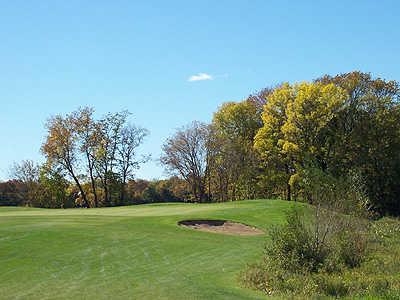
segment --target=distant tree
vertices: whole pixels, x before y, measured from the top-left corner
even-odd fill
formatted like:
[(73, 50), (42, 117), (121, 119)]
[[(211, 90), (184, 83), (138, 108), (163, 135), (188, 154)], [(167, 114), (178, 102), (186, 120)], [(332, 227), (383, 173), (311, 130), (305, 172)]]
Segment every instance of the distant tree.
[(291, 88), (290, 94), (293, 98), (288, 103), (286, 109), (287, 119), (281, 128), (283, 134), (282, 149), (284, 153), (298, 164), (304, 162), (308, 157), (312, 157), (318, 162), (321, 169), (325, 170), (327, 167), (327, 161), (330, 148), (329, 134), (328, 128), (331, 122), (335, 121), (347, 95), (346, 91), (332, 84), (312, 83), (302, 83)]
[(144, 191), (142, 196), (146, 204), (147, 203), (160, 202), (161, 200), (161, 198), (159, 193), (157, 190), (155, 185), (151, 183)]
[(330, 147), (329, 166), (330, 171), (338, 176), (350, 169), (358, 171), (365, 181), (368, 195), (376, 211), (381, 213), (400, 214), (400, 201), (398, 196), (400, 192), (400, 88), (399, 82), (373, 78), (369, 73), (355, 72), (332, 76), (325, 76), (317, 80), (318, 82), (334, 84), (347, 91), (347, 96), (335, 122), (331, 124), (330, 129), (334, 141)]
[(47, 166), (60, 170), (71, 177), (79, 190), (78, 200), (84, 206), (89, 207), (103, 205), (107, 206), (124, 203), (126, 183), (128, 179), (132, 179), (135, 170), (139, 167), (140, 163), (145, 162), (146, 158), (138, 158), (137, 149), (149, 131), (128, 123), (129, 112), (108, 113), (100, 120), (94, 119), (94, 108), (84, 107), (64, 116), (59, 115), (50, 119), (47, 123), (48, 134), (42, 148), (42, 152), (47, 159)]
[(161, 158), (161, 162), (171, 174), (182, 176), (187, 182), (191, 188), (191, 190), (196, 201), (202, 201), (206, 200), (205, 185), (205, 177), (207, 165), (207, 141), (209, 130), (207, 125), (199, 122), (192, 122), (191, 124), (178, 130), (174, 135), (165, 142), (162, 148), (163, 152)]
[[(39, 165), (31, 160), (24, 160), (19, 163), (15, 163), (11, 170), (11, 174), (12, 178), (18, 180), (24, 184), (26, 188), (21, 196), (24, 200), (24, 205), (30, 206), (34, 206), (34, 203), (38, 192), (39, 182)], [(18, 192), (22, 192), (21, 190)]]
[(235, 169), (237, 158), (234, 152), (230, 152), (231, 148), (227, 147), (227, 140), (219, 132), (219, 131), (213, 123), (210, 127), (209, 135), (207, 141), (207, 171), (206, 175), (208, 192), (213, 201), (227, 201), (230, 196), (230, 186), (233, 178), (237, 178), (238, 170)]
[(89, 107), (83, 107), (85, 108), (80, 108), (76, 111), (72, 112), (70, 116), (74, 132), (76, 133), (77, 137), (77, 145), (84, 158), (84, 161), (86, 161), (86, 169), (90, 180), (91, 190), (94, 200), (94, 206), (98, 208), (99, 203), (95, 170), (96, 158), (96, 150), (100, 141), (100, 130), (98, 122), (95, 121), (93, 117), (94, 109)]
[(287, 119), (286, 109), (290, 101), (293, 101), (291, 93), (291, 86), (286, 83), (279, 87), (269, 96), (268, 101), (264, 106), (262, 117), (263, 125), (256, 134), (254, 142), (254, 147), (259, 153), (262, 160), (262, 166), (265, 171), (261, 179), (267, 182), (266, 186), (272, 189), (279, 191), (286, 190), (286, 199), (291, 200), (291, 191), (289, 183), (290, 176), (293, 174), (294, 167), (293, 162), (282, 150), (282, 143), (284, 136), (281, 130)]
[(99, 129), (100, 139), (96, 149), (96, 159), (95, 166), (97, 174), (100, 179), (104, 193), (104, 197), (103, 201), (106, 206), (111, 206), (111, 202), (112, 186), (116, 187), (115, 180), (118, 175), (117, 172), (117, 162), (118, 148), (124, 125), (130, 112), (124, 111), (123, 112), (113, 113), (109, 113), (99, 121)]
[(128, 180), (126, 187), (126, 196), (129, 200), (130, 201), (125, 200), (126, 202), (131, 203), (140, 203), (144, 202), (143, 198), (143, 194), (147, 187), (149, 186), (150, 182), (146, 180), (140, 179), (136, 179), (138, 180)]
[(148, 161), (149, 157), (147, 156), (139, 158), (137, 154), (137, 149), (142, 143), (144, 139), (149, 133), (146, 129), (136, 126), (132, 124), (129, 124), (122, 128), (120, 138), (117, 149), (118, 153), (118, 168), (119, 168), (122, 180), (122, 184), (120, 194), (120, 200), (125, 202), (125, 192), (127, 180), (133, 179), (134, 171), (139, 168), (140, 164)]
[[(185, 180), (176, 176), (173, 176), (165, 180), (162, 180), (162, 189), (168, 189), (169, 193), (171, 197), (174, 201), (185, 201), (190, 199), (190, 188)], [(166, 193), (164, 193), (164, 197), (166, 197)]]
[(37, 205), (40, 207), (51, 208), (62, 208), (73, 207), (74, 205), (73, 201), (68, 193), (69, 182), (63, 177), (61, 170), (50, 166), (45, 165), (40, 168), (39, 183), (39, 192), (36, 198)]
[(0, 182), (0, 206), (16, 206), (23, 205), (25, 200), (25, 195), (27, 191), (27, 187), (24, 183), (19, 180), (13, 179), (14, 180), (9, 180), (5, 182)]
[(91, 207), (85, 191), (82, 186), (80, 178), (80, 162), (78, 136), (75, 126), (73, 115), (68, 115), (65, 117), (58, 115), (51, 118), (47, 121), (46, 126), (48, 131), (46, 139), (41, 149), (49, 165), (54, 165), (59, 167), (71, 177), (79, 190), (81, 196), (86, 207)]
[(269, 87), (262, 89), (255, 93), (250, 95), (247, 100), (248, 101), (253, 103), (257, 109), (258, 114), (261, 115), (261, 114), (263, 110), (264, 106), (268, 101), (269, 96), (272, 94), (275, 88), (271, 87)]
[(39, 165), (33, 161), (31, 160), (24, 160), (19, 163), (14, 163), (14, 164), (11, 171), (11, 176), (15, 179), (19, 180), (24, 183), (35, 182), (38, 180), (39, 174)]
[(253, 146), (254, 137), (259, 129), (262, 125), (261, 116), (255, 103), (249, 100), (238, 102), (230, 102), (224, 103), (214, 115), (212, 125), (212, 137), (210, 137), (209, 150), (213, 161), (209, 160), (213, 168), (209, 171), (217, 172), (217, 186), (224, 186), (227, 194), (224, 198), (229, 198), (234, 200), (239, 198), (246, 199), (254, 198), (256, 193), (255, 189), (256, 185), (255, 178), (257, 177), (258, 161)]

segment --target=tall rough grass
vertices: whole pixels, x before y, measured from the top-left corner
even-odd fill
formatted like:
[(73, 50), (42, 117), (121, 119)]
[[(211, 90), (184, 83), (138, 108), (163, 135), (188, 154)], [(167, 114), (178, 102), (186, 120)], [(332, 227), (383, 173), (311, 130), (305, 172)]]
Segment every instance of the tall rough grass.
[[(268, 294), (305, 298), (318, 295), (337, 297), (360, 297), (373, 296), (394, 299), (394, 295), (400, 295), (399, 285), (400, 273), (399, 263), (386, 261), (387, 267), (393, 271), (382, 273), (380, 266), (376, 266), (375, 260), (381, 260), (391, 254), (379, 255), (385, 244), (394, 239), (399, 239), (400, 231), (395, 229), (399, 223), (394, 221), (390, 230), (382, 228), (385, 223), (370, 220), (371, 215), (368, 209), (368, 201), (358, 177), (353, 174), (345, 178), (337, 179), (311, 170), (305, 177), (303, 188), (312, 200), (313, 205), (310, 211), (294, 207), (287, 212), (285, 225), (273, 228), (270, 233), (271, 240), (266, 245), (262, 262), (249, 266), (242, 275), (242, 279), (245, 285), (261, 290)], [(385, 239), (382, 235), (374, 233), (383, 230), (389, 236)], [(399, 253), (400, 244), (390, 244)]]

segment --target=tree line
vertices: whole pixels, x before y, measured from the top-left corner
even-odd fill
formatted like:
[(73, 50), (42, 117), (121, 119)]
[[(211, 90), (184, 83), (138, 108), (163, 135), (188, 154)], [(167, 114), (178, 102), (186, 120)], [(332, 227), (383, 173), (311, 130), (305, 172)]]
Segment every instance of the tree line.
[[(307, 186), (319, 181), (310, 170), (317, 169), (322, 173), (339, 179), (353, 173), (361, 178), (367, 194), (371, 209), (382, 214), (399, 214), (400, 172), (400, 124), (399, 83), (372, 77), (370, 73), (353, 72), (332, 76), (323, 76), (313, 81), (294, 84), (284, 83), (260, 91), (239, 102), (229, 102), (222, 104), (214, 114), (210, 124), (195, 121), (179, 129), (163, 143), (160, 161), (171, 176), (167, 180), (143, 181), (134, 178), (135, 171), (150, 157), (138, 155), (137, 150), (148, 134), (147, 130), (129, 122), (128, 111), (107, 114), (99, 119), (95, 119), (93, 108), (82, 108), (65, 116), (59, 115), (51, 118), (46, 122), (47, 134), (41, 150), (47, 161), (40, 167), (26, 162), (14, 168), (14, 180), (0, 184), (0, 204), (10, 204), (12, 199), (20, 198), (19, 204), (52, 207), (61, 207), (60, 202), (73, 206), (93, 207), (164, 201), (180, 201), (213, 202), (260, 198), (278, 198), (314, 203), (313, 195), (307, 192)], [(48, 194), (47, 204), (38, 204), (38, 194), (42, 196)], [(43, 190), (34, 196), (33, 186), (40, 186)], [(23, 190), (22, 196), (17, 196), (13, 191)]]
[[(58, 174), (52, 173), (45, 169), (45, 166), (35, 165), (34, 161), (26, 160), (17, 165), (18, 168), (25, 168), (27, 165), (34, 166), (36, 170), (33, 177), (28, 180), (24, 180), (20, 177), (4, 182), (0, 182), (0, 206), (26, 206), (48, 208), (62, 208), (85, 207), (83, 203), (79, 190), (74, 183)], [(184, 202), (191, 198), (185, 180), (177, 177), (171, 177), (166, 179), (158, 180), (129, 179), (126, 184), (124, 201), (118, 200), (118, 202), (114, 201), (112, 205), (129, 205), (164, 202)], [(87, 195), (90, 203), (94, 203), (93, 196), (90, 192), (90, 182), (82, 182), (82, 188), (87, 191)], [(99, 206), (104, 206), (103, 202), (99, 201)]]
[(173, 176), (167, 179), (157, 180), (145, 180), (134, 178), (135, 172), (141, 165), (150, 159), (150, 155), (139, 155), (138, 150), (148, 134), (148, 130), (129, 122), (130, 113), (126, 111), (114, 113), (108, 113), (99, 119), (95, 118), (94, 108), (84, 107), (65, 115), (57, 115), (50, 118), (45, 124), (47, 132), (41, 151), (46, 160), (42, 165), (30, 160), (25, 160), (11, 166), (12, 180), (0, 183), (0, 205), (28, 206), (52, 208), (83, 207), (96, 207), (126, 205), (159, 202), (180, 202), (190, 200), (191, 196), (186, 183), (183, 179)]
[[(25, 186), (28, 192), (24, 196), (24, 205), (53, 206), (58, 206), (58, 202), (67, 203), (66, 196), (72, 194), (74, 205), (84, 207), (113, 206), (124, 202), (126, 197), (125, 193), (128, 180), (132, 179), (134, 171), (149, 158), (138, 156), (137, 149), (148, 134), (147, 130), (128, 122), (129, 112), (125, 111), (116, 113), (109, 113), (99, 119), (95, 119), (93, 108), (84, 107), (64, 116), (58, 115), (51, 117), (46, 123), (47, 134), (40, 150), (47, 161), (41, 166), (29, 161), (25, 161), (13, 167), (13, 177)], [(53, 200), (46, 199), (46, 204), (40, 204), (39, 198), (44, 199), (45, 190), (51, 192)]]
[(370, 203), (370, 208), (381, 214), (400, 214), (400, 201), (398, 197), (400, 190), (400, 123), (399, 86), (398, 82), (374, 78), (368, 73), (352, 72), (335, 76), (324, 76), (313, 81), (296, 84), (283, 83), (273, 88), (268, 88), (240, 102), (224, 103), (214, 115), (211, 124), (194, 122), (180, 129), (164, 143), (161, 161), (171, 173), (179, 175), (186, 180), (194, 198), (199, 202), (274, 197), (278, 197), (290, 200), (294, 199), (313, 203), (315, 199), (307, 191), (306, 187), (310, 180), (319, 180), (310, 176), (310, 170), (315, 168), (336, 178), (345, 177), (350, 173), (357, 173), (362, 178)]

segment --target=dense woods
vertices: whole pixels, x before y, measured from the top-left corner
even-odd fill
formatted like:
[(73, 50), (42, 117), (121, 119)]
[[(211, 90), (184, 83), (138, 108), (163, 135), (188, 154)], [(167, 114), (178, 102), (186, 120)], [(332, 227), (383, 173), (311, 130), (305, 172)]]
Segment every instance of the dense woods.
[(172, 177), (165, 180), (147, 181), (134, 178), (135, 172), (150, 157), (137, 155), (137, 150), (149, 132), (129, 122), (129, 112), (110, 113), (97, 120), (92, 108), (83, 108), (64, 116), (54, 116), (46, 122), (47, 134), (41, 150), (46, 160), (45, 164), (38, 166), (27, 160), (15, 166), (13, 179), (0, 184), (0, 205), (24, 205), (44, 207), (95, 207), (166, 201), (214, 202), (273, 197), (311, 203), (315, 201), (307, 189), (310, 180), (319, 181), (318, 177), (310, 177), (310, 169), (340, 179), (356, 173), (368, 196), (370, 209), (379, 214), (400, 214), (400, 123), (399, 86), (397, 82), (374, 78), (368, 73), (354, 72), (333, 76), (324, 76), (313, 81), (295, 84), (283, 83), (273, 88), (267, 88), (240, 102), (225, 102), (214, 114), (210, 125), (195, 121), (180, 129), (163, 144), (160, 161)]
[[(312, 82), (295, 84), (284, 83), (274, 88), (264, 90), (239, 103), (224, 103), (215, 114), (210, 125), (195, 123), (178, 131), (164, 146), (164, 154), (162, 161), (168, 168), (183, 176), (190, 185), (198, 184), (191, 189), (204, 191), (200, 196), (193, 194), (198, 201), (220, 201), (266, 197), (278, 197), (289, 200), (297, 200), (313, 203), (314, 199), (305, 189), (308, 179), (309, 170), (317, 169), (336, 178), (348, 177), (350, 173), (357, 173), (361, 178), (370, 202), (370, 208), (381, 214), (400, 214), (399, 190), (400, 162), (400, 123), (399, 86), (398, 82), (372, 78), (370, 74), (355, 72), (333, 76), (324, 76)], [(196, 133), (201, 126), (201, 143), (195, 138), (186, 139), (181, 137)], [(197, 169), (201, 161), (203, 173), (199, 175), (202, 179), (193, 180), (199, 176)], [(178, 157), (185, 158), (179, 160), (183, 165), (178, 166), (172, 162)], [(202, 153), (200, 161), (196, 153)], [(182, 174), (183, 166), (186, 173)]]

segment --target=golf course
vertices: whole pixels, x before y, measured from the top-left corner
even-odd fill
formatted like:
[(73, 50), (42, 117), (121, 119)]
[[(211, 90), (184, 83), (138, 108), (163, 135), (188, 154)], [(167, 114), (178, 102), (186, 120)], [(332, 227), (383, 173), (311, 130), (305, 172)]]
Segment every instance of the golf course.
[(255, 200), (208, 204), (191, 204), (181, 203), (157, 204), (104, 208), (82, 209), (48, 209), (17, 207), (0, 207), (0, 299), (116, 299), (121, 298), (150, 299), (263, 299), (265, 295), (242, 286), (238, 277), (248, 263), (254, 263), (260, 259), (266, 239), (266, 234), (251, 236), (231, 235), (199, 231), (178, 226), (177, 222), (187, 219), (219, 219), (235, 221), (256, 227), (266, 232), (272, 225), (283, 223), (285, 210), (291, 206), (291, 202), (276, 200)]
[(0, 67), (0, 142), (0, 300), (334, 300), (400, 300), (400, 25), (400, 1), (92, 1), (0, 1)]

